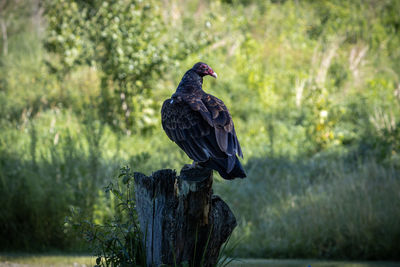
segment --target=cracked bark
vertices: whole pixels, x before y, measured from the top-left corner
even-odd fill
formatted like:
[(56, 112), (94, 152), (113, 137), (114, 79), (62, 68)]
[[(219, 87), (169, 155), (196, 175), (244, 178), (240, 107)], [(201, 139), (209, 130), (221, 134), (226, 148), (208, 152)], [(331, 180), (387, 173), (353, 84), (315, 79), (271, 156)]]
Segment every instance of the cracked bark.
[(162, 264), (177, 265), (187, 262), (192, 266), (213, 266), (217, 261), (221, 246), (225, 242), (236, 226), (236, 219), (226, 203), (219, 197), (212, 194), (212, 171), (204, 168), (190, 168), (184, 167), (181, 171), (180, 176), (177, 176), (175, 171), (167, 169), (157, 171), (148, 177), (140, 173), (135, 173), (135, 185), (136, 207), (143, 236), (147, 258), (147, 266), (158, 266)]

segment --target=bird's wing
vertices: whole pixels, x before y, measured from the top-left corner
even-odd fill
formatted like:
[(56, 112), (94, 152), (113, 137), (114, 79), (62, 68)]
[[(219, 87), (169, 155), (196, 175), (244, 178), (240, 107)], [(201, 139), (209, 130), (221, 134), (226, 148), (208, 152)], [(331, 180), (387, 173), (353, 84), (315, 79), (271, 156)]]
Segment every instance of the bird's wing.
[(236, 161), (234, 156), (237, 154), (243, 158), (242, 150), (236, 135), (232, 118), (228, 110), (223, 101), (211, 95), (207, 94), (200, 99), (195, 96), (188, 95), (182, 98), (191, 108), (193, 110), (199, 113), (202, 117), (214, 130), (213, 141), (217, 143), (219, 150), (225, 154), (228, 158), (228, 164), (227, 169), (228, 173), (232, 170)]
[(202, 110), (205, 112), (203, 105), (198, 104), (198, 106), (193, 108), (188, 102), (168, 99), (163, 103), (161, 112), (162, 116), (162, 125), (164, 130), (169, 138), (180, 146), (190, 158), (198, 162), (202, 162), (206, 161), (210, 158), (226, 158), (225, 152), (221, 151), (216, 140), (215, 132), (210, 124), (211, 122), (211, 117), (205, 115), (208, 120), (201, 115)]
[(207, 94), (202, 100), (210, 115), (215, 131), (217, 142), (221, 150), (229, 156), (233, 156), (237, 154), (243, 158), (242, 151), (238, 140), (236, 134), (232, 118), (228, 110), (223, 101), (214, 96)]

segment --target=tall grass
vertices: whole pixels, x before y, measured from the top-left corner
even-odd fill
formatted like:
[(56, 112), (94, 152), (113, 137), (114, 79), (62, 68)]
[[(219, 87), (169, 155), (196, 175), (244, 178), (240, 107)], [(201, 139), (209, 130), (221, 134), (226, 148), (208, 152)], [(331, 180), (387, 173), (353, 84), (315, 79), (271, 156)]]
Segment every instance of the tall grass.
[(294, 257), (365, 259), (371, 260), (384, 259), (398, 259), (398, 251), (395, 244), (399, 244), (400, 230), (400, 198), (399, 194), (400, 184), (400, 172), (394, 165), (379, 165), (375, 159), (345, 159), (327, 157), (297, 162), (291, 162), (281, 158), (263, 158), (250, 160), (246, 167), (251, 178), (247, 181), (236, 181), (232, 184), (219, 184), (216, 191), (227, 197), (235, 214), (240, 214), (240, 230), (235, 232), (236, 237), (246, 236), (245, 241), (240, 243), (236, 252), (238, 256), (267, 257), (279, 258)]

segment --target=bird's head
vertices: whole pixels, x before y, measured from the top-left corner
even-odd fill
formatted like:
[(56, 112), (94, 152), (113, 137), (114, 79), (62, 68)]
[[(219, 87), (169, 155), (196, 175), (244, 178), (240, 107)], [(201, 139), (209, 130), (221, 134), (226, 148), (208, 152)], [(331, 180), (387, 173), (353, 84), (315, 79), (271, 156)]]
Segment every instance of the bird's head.
[(213, 76), (211, 77), (217, 78), (217, 74), (213, 71), (213, 69), (206, 64), (201, 62), (197, 62), (192, 68), (196, 73), (202, 77), (208, 75)]

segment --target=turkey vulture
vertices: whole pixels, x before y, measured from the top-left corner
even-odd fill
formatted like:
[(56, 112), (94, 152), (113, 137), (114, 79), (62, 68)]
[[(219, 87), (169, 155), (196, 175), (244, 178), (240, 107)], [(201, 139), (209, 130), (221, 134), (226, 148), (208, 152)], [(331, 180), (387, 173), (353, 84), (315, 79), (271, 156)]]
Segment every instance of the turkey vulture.
[(236, 135), (232, 118), (226, 106), (220, 99), (207, 93), (202, 90), (203, 77), (209, 75), (216, 78), (217, 74), (205, 63), (199, 62), (185, 73), (175, 92), (170, 99), (164, 101), (161, 111), (163, 128), (169, 138), (173, 141), (193, 160), (195, 164), (216, 170), (224, 179), (245, 178), (246, 176), (243, 168), (236, 155), (243, 157), (240, 145)]

